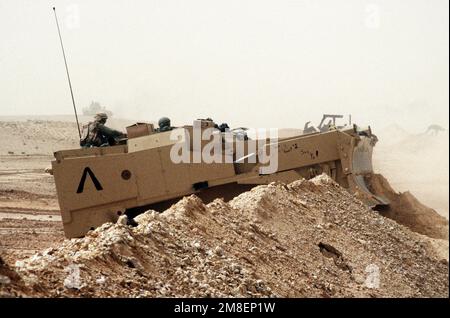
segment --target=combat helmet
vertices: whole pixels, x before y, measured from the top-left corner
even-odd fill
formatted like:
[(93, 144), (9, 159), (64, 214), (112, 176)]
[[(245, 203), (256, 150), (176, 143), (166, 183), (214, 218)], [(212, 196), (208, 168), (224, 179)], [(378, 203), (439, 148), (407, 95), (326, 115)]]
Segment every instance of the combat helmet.
[(96, 121), (106, 120), (108, 119), (108, 115), (106, 113), (102, 112), (98, 113), (94, 116), (94, 118)]
[(160, 129), (164, 127), (170, 127), (171, 123), (170, 119), (167, 117), (161, 117), (158, 122), (158, 124)]

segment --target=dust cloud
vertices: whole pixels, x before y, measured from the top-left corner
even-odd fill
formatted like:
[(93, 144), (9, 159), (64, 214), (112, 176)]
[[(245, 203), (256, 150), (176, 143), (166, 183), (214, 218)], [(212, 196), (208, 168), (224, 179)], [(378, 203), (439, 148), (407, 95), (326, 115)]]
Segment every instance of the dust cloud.
[(373, 158), (375, 171), (380, 173), (389, 180), (390, 184), (398, 191), (409, 191), (423, 203), (433, 208), (443, 216), (448, 219), (449, 215), (449, 200), (448, 196), (449, 190), (449, 134), (448, 130), (440, 132), (436, 135), (424, 131), (421, 133), (410, 133), (398, 125), (391, 125), (384, 129), (376, 131), (379, 141), (374, 150)]

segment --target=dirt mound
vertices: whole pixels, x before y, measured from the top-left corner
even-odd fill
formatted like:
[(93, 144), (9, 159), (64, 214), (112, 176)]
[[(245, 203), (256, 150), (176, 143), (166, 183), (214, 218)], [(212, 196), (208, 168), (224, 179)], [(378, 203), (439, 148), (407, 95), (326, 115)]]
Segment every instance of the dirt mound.
[(221, 296), (242, 297), (278, 296), (305, 297), (448, 297), (448, 262), (436, 257), (430, 242), (401, 225), (371, 210), (326, 176), (320, 176), (310, 181), (297, 181), (288, 185), (277, 183), (257, 187), (228, 202), (218, 199), (206, 205), (196, 196), (186, 197), (161, 214), (151, 210), (135, 218), (139, 226), (128, 227), (124, 216), (115, 224), (107, 223), (81, 239), (66, 240), (60, 247), (48, 249), (16, 264), (16, 269), (29, 289), (28, 296), (113, 296), (136, 297), (217, 297)]
[(379, 212), (384, 216), (390, 218), (414, 231), (432, 238), (448, 240), (449, 227), (448, 226), (448, 221), (434, 210), (422, 204), (409, 192), (399, 193), (394, 190), (383, 176), (379, 174), (374, 174), (370, 177), (368, 177), (368, 183), (371, 191), (376, 194), (386, 197), (390, 202), (389, 206), (384, 208)]

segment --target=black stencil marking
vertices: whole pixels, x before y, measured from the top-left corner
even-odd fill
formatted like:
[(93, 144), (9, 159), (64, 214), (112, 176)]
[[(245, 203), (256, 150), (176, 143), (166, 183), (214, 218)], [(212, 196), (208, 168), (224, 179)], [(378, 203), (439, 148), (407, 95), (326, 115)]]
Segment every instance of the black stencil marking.
[(86, 167), (83, 172), (77, 191), (77, 193), (82, 193), (84, 190), (84, 186), (86, 179), (88, 173), (97, 191), (99, 191), (103, 190), (103, 188), (98, 180), (92, 171), (89, 167)]

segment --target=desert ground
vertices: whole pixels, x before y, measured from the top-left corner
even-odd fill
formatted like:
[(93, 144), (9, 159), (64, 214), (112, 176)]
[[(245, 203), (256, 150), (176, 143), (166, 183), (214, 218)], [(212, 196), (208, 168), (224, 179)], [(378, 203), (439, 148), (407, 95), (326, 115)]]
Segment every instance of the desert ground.
[[(184, 296), (299, 297), (448, 297), (448, 130), (437, 135), (408, 133), (399, 126), (391, 126), (376, 132), (379, 140), (374, 152), (374, 170), (381, 175), (380, 182), (389, 182), (393, 189), (389, 194), (399, 207), (407, 210), (409, 221), (394, 211), (383, 214), (370, 210), (332, 181), (322, 175), (311, 181), (297, 181), (288, 185), (275, 184), (257, 187), (226, 203), (220, 200), (205, 204), (195, 196), (185, 198), (160, 215), (150, 211), (138, 217), (139, 225), (133, 228), (120, 224), (108, 224), (89, 233), (85, 238), (68, 240), (64, 238), (58, 204), (52, 176), (43, 171), (52, 161), (54, 151), (79, 147), (76, 125), (69, 116), (29, 116), (25, 117), (0, 117), (0, 220), (0, 296), (91, 297), (100, 296), (151, 297)], [(81, 283), (68, 283), (67, 265), (75, 264), (83, 279)], [(381, 285), (374, 288), (366, 281), (371, 267), (382, 273)], [(108, 125), (122, 130), (133, 121), (112, 119)], [(81, 117), (81, 122), (87, 122), (90, 118)]]
[[(79, 147), (76, 124), (71, 116), (20, 116), (13, 117), (0, 118), (0, 131), (9, 137), (0, 141), (0, 254), (5, 261), (12, 263), (23, 257), (30, 256), (42, 249), (62, 242), (64, 239), (53, 177), (44, 171), (46, 167), (50, 167), (54, 151)], [(110, 119), (109, 125), (120, 130), (132, 123), (131, 121)], [(81, 116), (80, 123), (86, 123), (92, 118)]]

